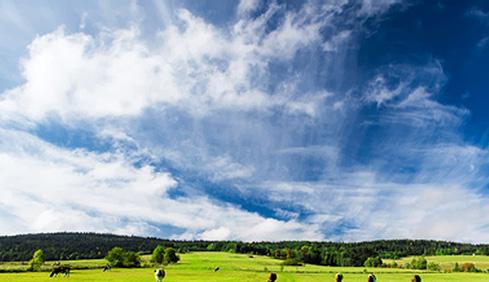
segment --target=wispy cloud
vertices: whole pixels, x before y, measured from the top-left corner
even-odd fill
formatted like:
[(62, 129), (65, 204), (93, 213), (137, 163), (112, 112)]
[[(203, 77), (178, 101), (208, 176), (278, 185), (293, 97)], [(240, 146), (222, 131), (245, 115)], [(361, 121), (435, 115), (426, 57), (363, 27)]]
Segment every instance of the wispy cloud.
[[(91, 32), (92, 12), (88, 12), (84, 30), (74, 32), (62, 27), (32, 39), (27, 54), (21, 61), (23, 83), (0, 93), (0, 223), (8, 221), (11, 228), (0, 229), (1, 233), (65, 230), (84, 230), (169, 236), (177, 238), (261, 240), (306, 239), (360, 240), (377, 238), (414, 237), (473, 240), (485, 240), (483, 212), (488, 209), (486, 196), (478, 189), (487, 182), (481, 169), (487, 162), (487, 150), (466, 142), (460, 134), (461, 126), (470, 113), (467, 109), (442, 103), (437, 99), (447, 78), (440, 63), (434, 59), (423, 64), (388, 65), (375, 70), (365, 81), (348, 80), (348, 87), (339, 87), (339, 80), (355, 76), (349, 56), (355, 56), (363, 21), (389, 11), (398, 1), (365, 1), (354, 4), (345, 1), (329, 4), (306, 2), (295, 10), (274, 2), (265, 6), (255, 1), (242, 1), (236, 8), (236, 18), (225, 26), (218, 25), (183, 8), (158, 7), (158, 13), (171, 15), (155, 33), (145, 34), (142, 17), (132, 23)], [(49, 143), (36, 133), (36, 128), (49, 126), (89, 131), (95, 139), (111, 145), (103, 149), (87, 146), (69, 148)], [(142, 15), (145, 7), (134, 1), (129, 15)], [(464, 212), (464, 219), (446, 220), (443, 213), (454, 217)], [(447, 233), (450, 221), (457, 225)]]
[(472, 17), (478, 20), (483, 24), (489, 24), (489, 12), (486, 12), (481, 9), (477, 7), (474, 7), (469, 10), (466, 13), (467, 16)]
[(480, 51), (486, 49), (489, 45), (489, 36), (486, 36), (479, 40), (479, 42), (477, 44), (477, 49)]
[[(290, 221), (281, 221), (264, 218), (257, 214), (240, 210), (235, 206), (214, 203), (206, 197), (173, 198), (167, 193), (179, 183), (168, 173), (156, 172), (151, 166), (134, 167), (131, 161), (120, 155), (109, 153), (100, 155), (82, 150), (71, 151), (58, 148), (27, 134), (20, 132), (2, 130), (0, 148), (0, 180), (2, 184), (0, 207), (1, 213), (10, 217), (10, 225), (16, 228), (2, 230), (3, 233), (54, 231), (70, 230), (140, 234), (158, 234), (191, 238), (216, 239), (214, 229), (227, 229), (226, 236), (217, 239), (238, 238), (242, 240), (269, 239), (267, 240), (290, 239), (300, 234), (308, 239), (321, 239), (322, 235), (306, 224)], [(164, 234), (159, 228), (164, 225), (177, 226), (183, 232), (175, 234)]]

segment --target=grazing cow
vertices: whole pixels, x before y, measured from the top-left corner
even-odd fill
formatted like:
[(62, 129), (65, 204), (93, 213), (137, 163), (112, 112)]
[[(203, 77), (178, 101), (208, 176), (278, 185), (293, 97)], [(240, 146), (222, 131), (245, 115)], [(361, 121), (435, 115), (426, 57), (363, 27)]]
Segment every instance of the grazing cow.
[(58, 277), (59, 274), (63, 274), (65, 277), (69, 277), (71, 268), (67, 266), (56, 266), (55, 268), (54, 266), (52, 273), (51, 271), (50, 277)]
[(343, 280), (343, 275), (341, 273), (337, 273), (335, 278), (336, 282), (342, 282)]
[(105, 267), (104, 265), (103, 272), (110, 271), (112, 268), (108, 263)]
[(156, 271), (155, 269), (155, 276), (156, 282), (162, 282), (165, 276), (165, 271), (161, 269), (157, 269)]
[(376, 282), (376, 278), (374, 274), (369, 274), (368, 278), (368, 282)]
[(414, 275), (413, 279), (410, 281), (415, 282), (421, 282), (422, 281), (420, 276), (418, 275)]
[(220, 270), (220, 267), (216, 267), (214, 270), (214, 272), (216, 272)]
[(272, 272), (272, 273), (269, 274), (268, 282), (275, 282), (277, 279), (277, 274)]

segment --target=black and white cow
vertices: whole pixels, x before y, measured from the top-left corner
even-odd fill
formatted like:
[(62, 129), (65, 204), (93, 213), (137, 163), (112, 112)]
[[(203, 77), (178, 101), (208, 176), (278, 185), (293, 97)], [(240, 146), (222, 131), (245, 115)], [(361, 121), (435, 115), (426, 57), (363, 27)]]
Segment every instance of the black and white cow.
[(156, 271), (155, 269), (155, 276), (156, 282), (162, 282), (165, 276), (165, 271), (161, 269), (157, 269)]
[(63, 274), (65, 277), (69, 277), (70, 276), (70, 272), (71, 268), (68, 266), (62, 266), (58, 265), (54, 267), (52, 272), (50, 273), (50, 277), (58, 277), (59, 274)]

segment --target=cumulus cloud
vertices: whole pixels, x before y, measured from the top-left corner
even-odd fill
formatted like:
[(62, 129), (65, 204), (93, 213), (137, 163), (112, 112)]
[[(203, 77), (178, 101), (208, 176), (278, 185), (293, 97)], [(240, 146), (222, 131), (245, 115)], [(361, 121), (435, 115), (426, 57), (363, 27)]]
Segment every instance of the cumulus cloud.
[(21, 114), (31, 120), (41, 121), (51, 116), (56, 116), (67, 122), (78, 119), (94, 119), (107, 117), (138, 116), (148, 107), (180, 107), (193, 114), (204, 114), (213, 109), (219, 109), (264, 110), (274, 107), (283, 107), (293, 112), (314, 115), (318, 100), (309, 101), (288, 92), (270, 93), (265, 88), (268, 64), (273, 57), (284, 60), (293, 56), (299, 50), (319, 40), (319, 28), (325, 24), (318, 15), (306, 8), (296, 13), (287, 12), (283, 17), (283, 23), (270, 33), (260, 28), (261, 21), (266, 21), (280, 10), (270, 8), (265, 19), (243, 20), (238, 22), (230, 35), (185, 10), (177, 11), (177, 21), (163, 29), (151, 47), (140, 37), (137, 27), (109, 32), (96, 37), (83, 33), (68, 34), (61, 28), (52, 33), (38, 37), (28, 47), (29, 55), (21, 62), (24, 84), (5, 93), (0, 105), (2, 116)]

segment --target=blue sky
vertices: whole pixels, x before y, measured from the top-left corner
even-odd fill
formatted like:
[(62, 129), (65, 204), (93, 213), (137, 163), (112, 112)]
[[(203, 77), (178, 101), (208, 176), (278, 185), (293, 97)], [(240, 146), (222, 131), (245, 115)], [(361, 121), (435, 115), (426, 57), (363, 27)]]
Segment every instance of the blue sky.
[(88, 231), (157, 236), (181, 239), (289, 240), (294, 239), (349, 241), (397, 238), (419, 238), (479, 242), (489, 241), (488, 146), (487, 80), (489, 51), (489, 5), (483, 1), (402, 1), (398, 0), (272, 1), (245, 0), (239, 1), (85, 1), (81, 2), (49, 1), (37, 3), (26, 1), (2, 1), (0, 11), (0, 234), (61, 231)]

